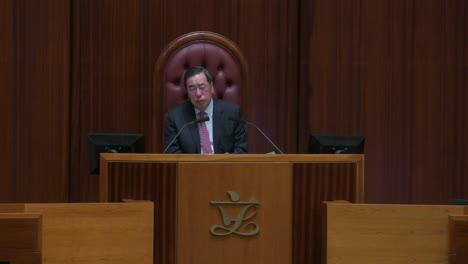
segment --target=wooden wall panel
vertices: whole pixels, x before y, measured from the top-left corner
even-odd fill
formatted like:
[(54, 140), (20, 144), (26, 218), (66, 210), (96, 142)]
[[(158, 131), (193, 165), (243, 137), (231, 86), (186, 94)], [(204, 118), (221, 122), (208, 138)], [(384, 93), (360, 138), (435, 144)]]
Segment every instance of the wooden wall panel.
[(151, 87), (143, 85), (144, 81), (141, 76), (142, 69), (140, 60), (144, 56), (142, 48), (142, 35), (149, 33), (143, 31), (142, 19), (143, 13), (143, 1), (93, 1), (82, 0), (73, 2), (73, 34), (74, 38), (73, 59), (74, 74), (72, 84), (72, 130), (71, 143), (73, 147), (71, 154), (72, 159), (71, 182), (71, 201), (97, 201), (98, 187), (98, 176), (89, 174), (87, 133), (144, 133), (146, 137), (152, 138), (144, 129), (149, 111), (146, 99), (145, 91)]
[(0, 2), (1, 32), (0, 62), (1, 90), (0, 102), (1, 108), (1, 122), (0, 137), (5, 148), (1, 151), (0, 160), (2, 169), (0, 179), (0, 199), (5, 202), (51, 202), (68, 200), (69, 147), (68, 143), (69, 109), (69, 78), (70, 60), (69, 56), (70, 34), (69, 26), (70, 12), (70, 1), (54, 0), (41, 1), (27, 0), (11, 0)]
[(370, 0), (354, 1), (338, 1), (318, 0), (304, 3), (301, 15), (301, 48), (300, 65), (306, 65), (301, 69), (300, 108), (307, 111), (299, 113), (299, 133), (298, 152), (307, 152), (305, 143), (308, 134), (362, 134), (366, 136), (366, 201), (382, 203), (449, 203), (452, 198), (468, 196), (468, 186), (463, 179), (468, 173), (465, 150), (468, 146), (465, 138), (468, 109), (466, 87), (468, 70), (467, 66), (468, 3), (464, 1), (420, 0), (374, 1)]
[(13, 172), (14, 168), (13, 163), (15, 159), (12, 154), (14, 153), (14, 145), (12, 140), (14, 132), (14, 105), (15, 91), (14, 87), (15, 81), (15, 51), (14, 4), (14, 0), (10, 1), (0, 1), (0, 30), (1, 34), (0, 49), (0, 88), (0, 121), (0, 145), (3, 146), (3, 151), (0, 152), (0, 166), (1, 170), (0, 177), (0, 201), (13, 201), (15, 194), (13, 187)]

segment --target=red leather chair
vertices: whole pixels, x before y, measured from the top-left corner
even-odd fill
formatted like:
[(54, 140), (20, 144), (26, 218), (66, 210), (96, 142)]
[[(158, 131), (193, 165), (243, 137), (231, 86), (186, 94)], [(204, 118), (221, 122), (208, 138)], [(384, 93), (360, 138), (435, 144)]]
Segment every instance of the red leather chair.
[[(155, 111), (156, 139), (161, 139), (164, 143), (164, 135), (167, 111), (173, 107), (187, 99), (186, 90), (184, 86), (183, 75), (188, 68), (195, 66), (201, 66), (207, 69), (211, 73), (215, 90), (215, 97), (227, 101), (235, 103), (241, 106), (245, 115), (247, 110), (246, 108), (248, 104), (246, 96), (248, 77), (247, 63), (239, 48), (231, 40), (217, 33), (202, 31), (188, 33), (181, 36), (171, 42), (162, 53), (157, 61), (154, 76), (154, 87), (156, 92), (155, 105)], [(162, 150), (162, 143), (159, 149)]]

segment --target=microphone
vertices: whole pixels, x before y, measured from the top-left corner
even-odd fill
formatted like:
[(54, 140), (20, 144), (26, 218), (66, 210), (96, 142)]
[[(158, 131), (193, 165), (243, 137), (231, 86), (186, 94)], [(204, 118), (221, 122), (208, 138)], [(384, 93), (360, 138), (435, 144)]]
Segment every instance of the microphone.
[(204, 116), (206, 117), (196, 119), (185, 124), (182, 127), (179, 131), (173, 138), (167, 146), (163, 152), (163, 154), (165, 154), (169, 148), (174, 142), (178, 137), (183, 130), (184, 130), (186, 126), (193, 124), (196, 124), (204, 122), (209, 121), (209, 117), (208, 116)]
[(279, 153), (284, 154), (273, 142), (259, 127), (252, 123), (242, 119), (240, 119), (233, 117), (229, 117), (229, 120), (240, 123), (244, 124), (251, 125), (257, 129), (269, 142)]

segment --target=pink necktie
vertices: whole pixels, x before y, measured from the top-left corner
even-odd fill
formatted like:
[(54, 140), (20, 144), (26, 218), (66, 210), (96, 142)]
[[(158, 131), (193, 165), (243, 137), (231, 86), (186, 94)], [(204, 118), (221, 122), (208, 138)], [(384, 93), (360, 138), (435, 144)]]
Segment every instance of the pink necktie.
[[(208, 130), (206, 126), (205, 122), (201, 122), (200, 124), (199, 122), (199, 130), (200, 138), (202, 149), (204, 154), (212, 154), (212, 152), (209, 135)], [(199, 114), (200, 118), (202, 118), (206, 116), (206, 113), (204, 112), (200, 112)]]

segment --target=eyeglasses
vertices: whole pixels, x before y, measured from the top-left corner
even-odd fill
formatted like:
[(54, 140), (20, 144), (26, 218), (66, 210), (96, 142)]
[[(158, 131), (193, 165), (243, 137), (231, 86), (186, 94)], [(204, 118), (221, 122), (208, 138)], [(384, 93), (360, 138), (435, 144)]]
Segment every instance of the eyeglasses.
[(197, 89), (202, 93), (206, 92), (209, 86), (210, 85), (204, 84), (200, 84), (202, 85), (194, 86), (196, 85), (190, 86), (189, 86), (187, 90), (188, 90), (189, 93), (193, 94), (197, 92)]

